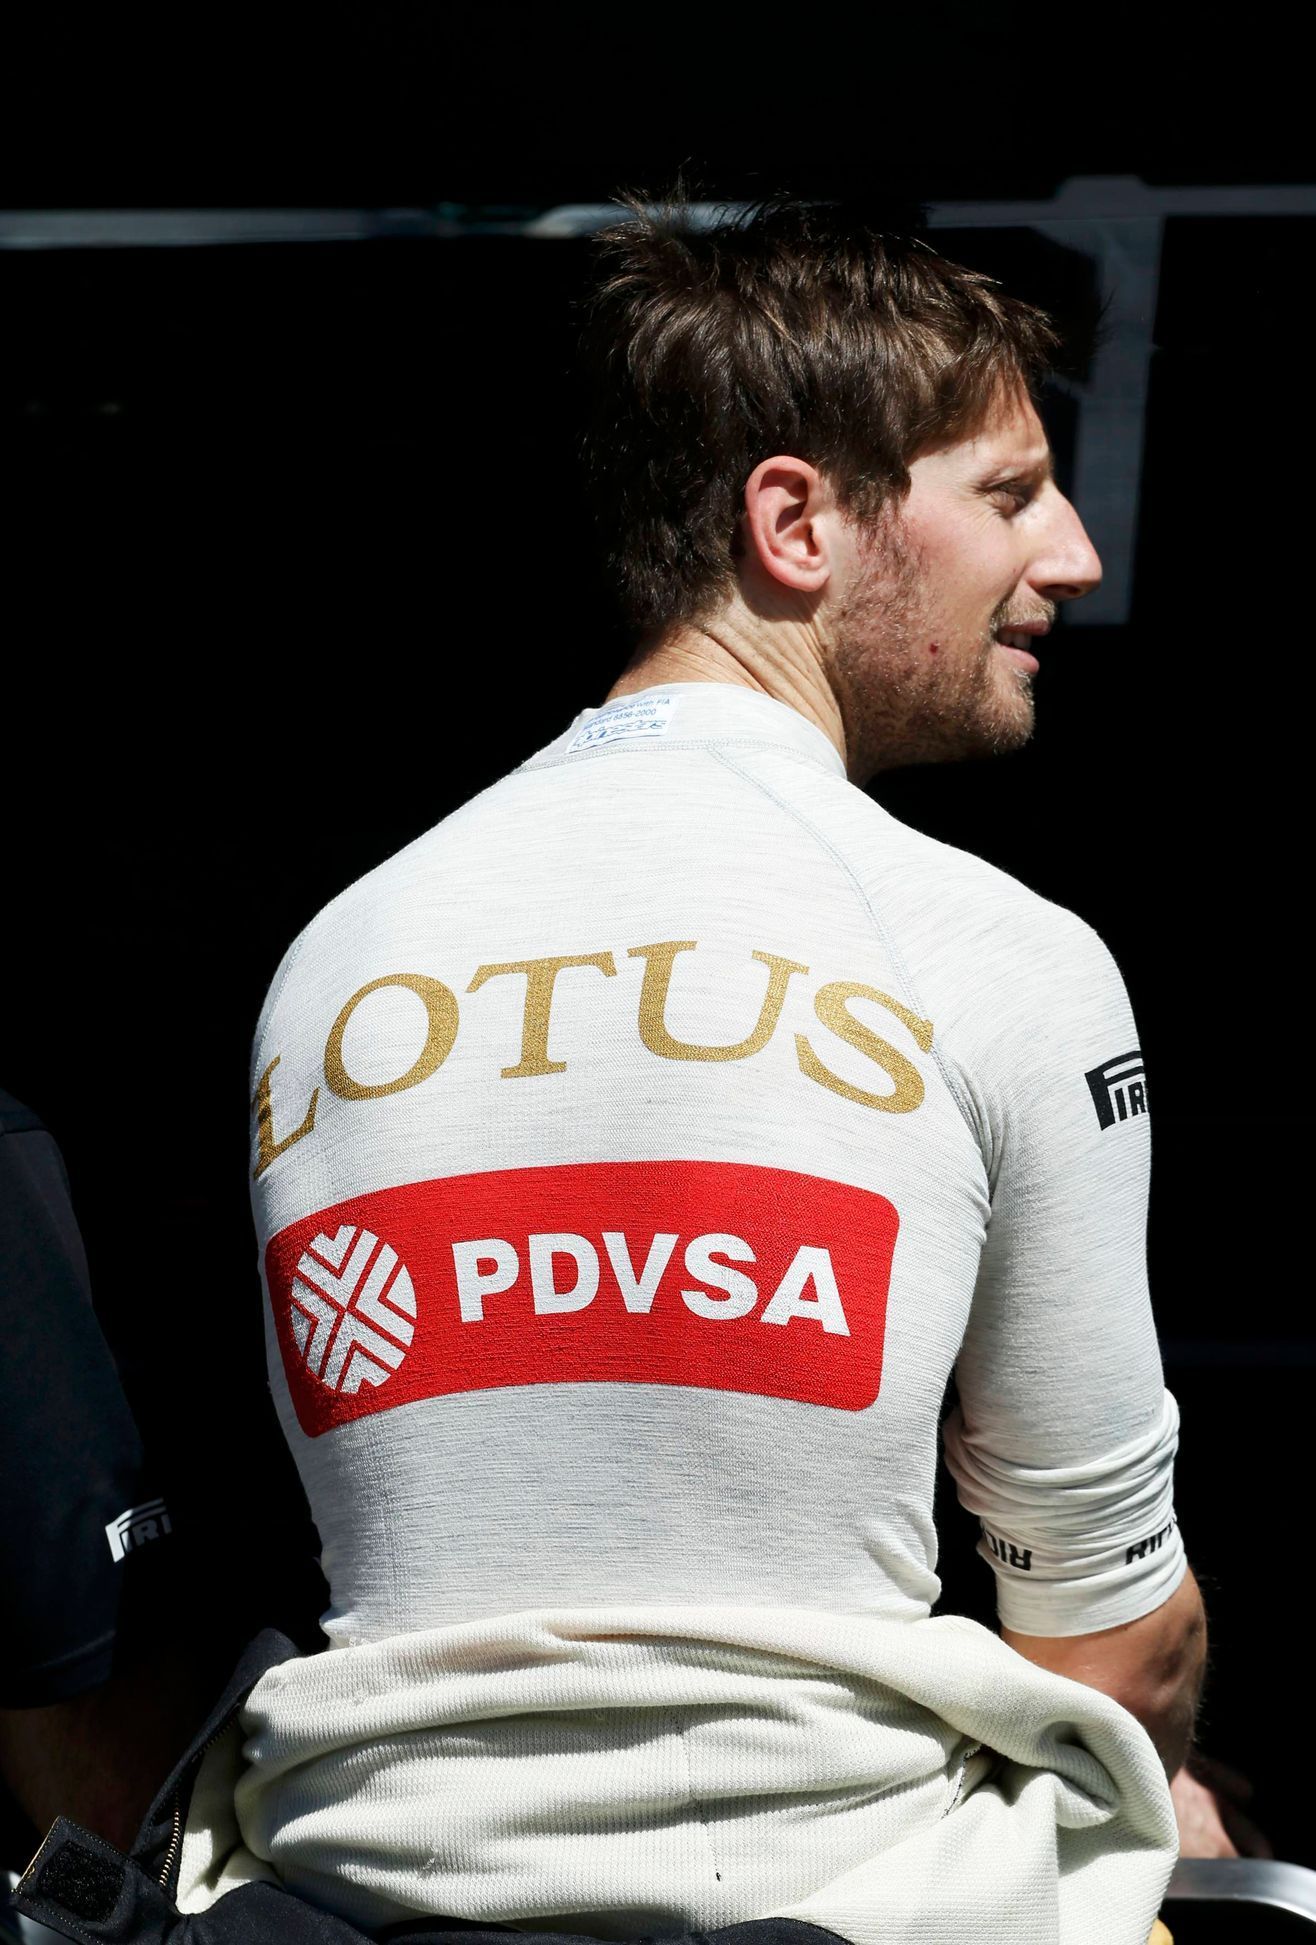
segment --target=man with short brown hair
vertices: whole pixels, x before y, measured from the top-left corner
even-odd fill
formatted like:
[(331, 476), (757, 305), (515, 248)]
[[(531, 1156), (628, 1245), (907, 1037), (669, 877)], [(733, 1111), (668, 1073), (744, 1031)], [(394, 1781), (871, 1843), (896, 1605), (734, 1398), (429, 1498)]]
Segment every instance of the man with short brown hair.
[[(326, 906), (283, 960), (255, 1035), (252, 1171), (274, 1396), (324, 1541), (330, 1651), (270, 1669), (234, 1721), (246, 1758), (227, 1839), (193, 1819), (178, 1844), (178, 1904), (195, 1911), (262, 1877), (367, 1930), (422, 1916), (618, 1938), (793, 1920), (862, 1945), (1027, 1939), (1143, 1945), (1178, 1849), (1168, 1780), (1187, 1752), (1205, 1647), (1203, 1612), (1172, 1510), (1178, 1411), (1164, 1385), (1146, 1282), (1147, 1088), (1123, 979), (1091, 928), (988, 865), (898, 824), (861, 787), (886, 768), (1016, 747), (1030, 735), (1039, 636), (1101, 576), (1093, 546), (1057, 483), (1035, 400), (1051, 327), (978, 274), (831, 210), (776, 203), (701, 229), (681, 209), (641, 210), (608, 238), (590, 327), (601, 379), (588, 463), (636, 653), (610, 693), (523, 765)], [(942, 1400), (953, 1369), (961, 1401), (944, 1426), (947, 1457), (996, 1575), (1004, 1636), (931, 1610), (939, 1591), (932, 1506)]]

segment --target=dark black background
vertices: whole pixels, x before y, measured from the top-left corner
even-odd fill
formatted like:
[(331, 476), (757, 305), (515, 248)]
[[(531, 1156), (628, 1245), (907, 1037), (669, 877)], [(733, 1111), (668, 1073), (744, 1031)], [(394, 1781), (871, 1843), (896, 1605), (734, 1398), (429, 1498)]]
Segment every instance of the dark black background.
[[(0, 252), (0, 471), (5, 533), (5, 1086), (42, 1113), (65, 1150), (103, 1315), (191, 1546), (189, 1613), (218, 1660), (266, 1619), (315, 1640), (314, 1544), (266, 1401), (247, 1177), (247, 1050), (264, 989), (286, 944), (326, 899), (600, 702), (627, 649), (602, 593), (574, 472), (573, 305), (588, 267), (582, 244), (489, 238), (215, 249)], [(1300, 1287), (1307, 990), (1295, 935), (1305, 863), (1296, 828), (1306, 760), (1314, 217), (1175, 218), (1165, 229), (1131, 622), (1120, 628), (1057, 627), (1044, 655), (1035, 743), (1009, 760), (885, 777), (874, 792), (900, 818), (985, 856), (1095, 924), (1124, 968), (1155, 1100), (1151, 1273), (1168, 1374), (1184, 1418), (1177, 1508), (1215, 1638), (1202, 1743), (1252, 1774), (1279, 1854), (1314, 1864), (1298, 1706), (1307, 1670), (1301, 1548), (1316, 1337)], [(10, 77), (22, 111), (0, 191), (5, 206), (503, 204), (530, 210), (665, 183), (681, 162), (717, 197), (774, 189), (902, 203), (1048, 194), (1068, 175), (1141, 173), (1147, 181), (1253, 184), (1308, 179), (1280, 98), (1285, 52), (1263, 13), (1210, 71), (1196, 45), (1153, 72), (1126, 49), (1086, 49), (1099, 107), (1076, 109), (1076, 55), (1038, 55), (1021, 9), (958, 30), (958, 61), (914, 27), (846, 29), (824, 16), (651, 22), (501, 10), (476, 27), (386, 7), (365, 18), (328, 8), (309, 37), (234, 26), (141, 44), (57, 34)], [(1062, 310), (1075, 301), (1034, 239), (977, 230), (933, 233), (937, 247)], [(942, 1507), (946, 1605), (991, 1619), (991, 1577), (953, 1500)], [(1068, 408), (1056, 399), (1047, 413), (1066, 484)]]

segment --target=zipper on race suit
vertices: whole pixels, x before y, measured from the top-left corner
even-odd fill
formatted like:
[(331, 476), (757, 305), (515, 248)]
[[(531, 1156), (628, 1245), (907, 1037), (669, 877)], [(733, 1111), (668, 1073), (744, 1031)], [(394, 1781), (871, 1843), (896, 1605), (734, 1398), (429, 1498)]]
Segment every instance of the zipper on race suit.
[(181, 1844), (185, 1821), (180, 1800), (184, 1786), (190, 1780), (194, 1789), (202, 1762), (207, 1752), (229, 1729), (232, 1719), (231, 1714), (196, 1751), (184, 1774), (180, 1776), (172, 1797), (172, 1816), (173, 1828), (163, 1864), (158, 1876), (158, 1882), (166, 1892), (170, 1891), (169, 1881)]
[[(984, 1745), (979, 1742), (971, 1742), (963, 1749), (954, 1779), (951, 1797), (942, 1814), (947, 1817), (956, 1809), (963, 1798), (970, 1771), (970, 1765), (975, 1759), (984, 1754)], [(986, 1755), (989, 1759), (993, 1752), (987, 1751)], [(982, 1778), (975, 1776), (975, 1783)], [(989, 1761), (982, 1769), (990, 1766)]]

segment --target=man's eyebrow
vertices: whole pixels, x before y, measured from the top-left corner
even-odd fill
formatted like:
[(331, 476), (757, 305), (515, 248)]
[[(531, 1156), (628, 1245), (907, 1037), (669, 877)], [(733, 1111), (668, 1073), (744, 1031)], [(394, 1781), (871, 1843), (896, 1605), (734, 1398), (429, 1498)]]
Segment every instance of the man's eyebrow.
[(1037, 477), (1042, 480), (1055, 482), (1055, 454), (1049, 443), (1043, 456), (1033, 460), (1014, 464), (1004, 459), (1000, 460), (989, 469), (988, 477), (1007, 472), (1009, 477)]
[(974, 480), (971, 491), (981, 494), (987, 494), (999, 489), (1001, 485), (1019, 480), (1032, 479), (1040, 484), (1055, 481), (1055, 454), (1049, 443), (1043, 455), (1030, 461), (1013, 462), (1007, 457), (998, 458), (994, 463), (982, 469)]

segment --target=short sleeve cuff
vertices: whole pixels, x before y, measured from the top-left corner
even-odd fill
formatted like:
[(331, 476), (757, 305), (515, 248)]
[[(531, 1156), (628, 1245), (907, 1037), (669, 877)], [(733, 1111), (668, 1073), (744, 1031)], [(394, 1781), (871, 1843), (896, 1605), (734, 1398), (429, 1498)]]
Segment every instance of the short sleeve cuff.
[(1174, 1396), (1164, 1388), (1160, 1413), (1140, 1436), (1104, 1454), (1059, 1467), (1028, 1466), (1001, 1459), (968, 1433), (958, 1407), (942, 1426), (945, 1452), (961, 1504), (979, 1517), (982, 1533), (978, 1549), (998, 1576), (998, 1614), (1005, 1626), (1022, 1633), (1057, 1636), (1095, 1632), (1140, 1618), (1171, 1598), (1188, 1566), (1173, 1506), (1174, 1466), (1180, 1416)]
[(9, 1666), (0, 1682), (0, 1707), (21, 1709), (46, 1706), (70, 1700), (107, 1682), (113, 1671), (116, 1635), (113, 1630), (97, 1639), (39, 1664), (26, 1668)]
[[(1189, 1565), (1177, 1524), (1158, 1551), (1144, 1562), (1121, 1563), (1108, 1571), (1080, 1579), (1027, 1582), (1020, 1576), (997, 1573), (997, 1612), (1002, 1625), (1015, 1632), (1042, 1637), (1062, 1637), (1093, 1633), (1141, 1619), (1168, 1601), (1183, 1581)], [(992, 1559), (986, 1538), (978, 1549)]]

